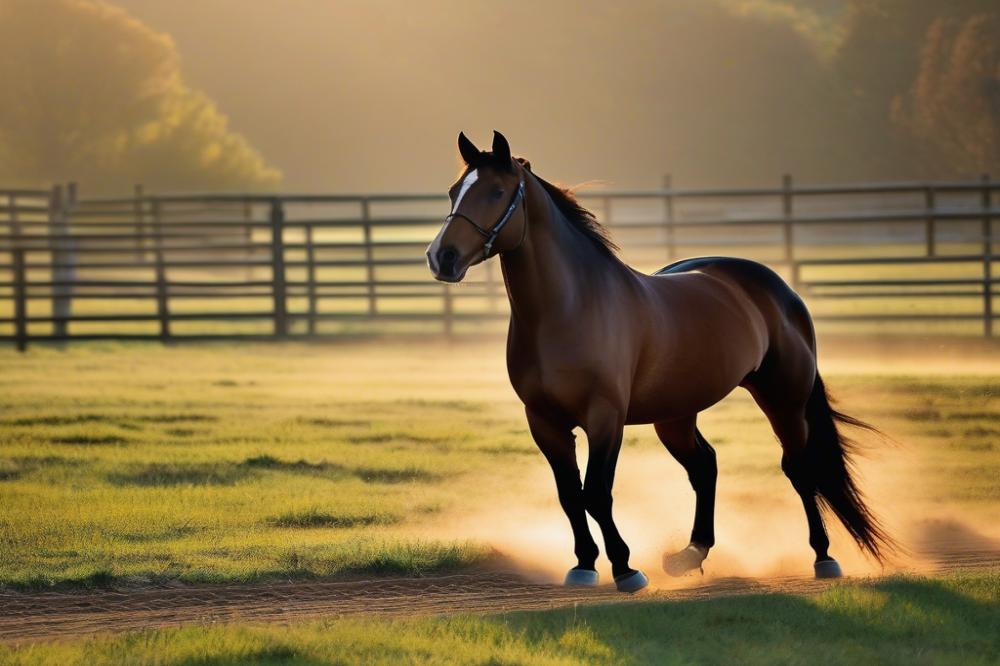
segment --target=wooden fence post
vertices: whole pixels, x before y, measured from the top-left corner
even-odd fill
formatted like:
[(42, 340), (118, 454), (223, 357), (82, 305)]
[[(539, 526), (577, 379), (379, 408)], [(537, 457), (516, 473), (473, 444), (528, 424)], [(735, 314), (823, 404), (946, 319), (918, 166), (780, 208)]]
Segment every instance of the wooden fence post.
[[(246, 255), (251, 260), (255, 259), (257, 255), (257, 248), (253, 246), (253, 235), (254, 229), (253, 224), (253, 201), (249, 198), (243, 201), (242, 220), (245, 224), (243, 229), (244, 237), (244, 242), (249, 246)], [(245, 272), (247, 280), (253, 280), (255, 273), (255, 266), (250, 262), (246, 268)]]
[(274, 336), (280, 338), (287, 337), (288, 331), (286, 282), (283, 235), (284, 223), (284, 210), (282, 201), (276, 196), (271, 202), (270, 218), (271, 230), (272, 274), (272, 282), (274, 329)]
[(370, 200), (366, 197), (361, 199), (361, 213), (363, 229), (364, 248), (365, 254), (368, 301), (368, 307), (369, 315), (373, 316), (377, 314), (377, 293), (375, 283), (375, 275), (374, 257), (370, 211)]
[(924, 190), (926, 215), (925, 220), (926, 251), (928, 258), (936, 255), (936, 194), (933, 186), (929, 185)]
[(782, 180), (782, 206), (784, 250), (784, 259), (790, 269), (790, 283), (793, 290), (798, 291), (800, 278), (798, 268), (795, 262), (794, 246), (793, 205), (793, 182), (791, 174), (784, 174)]
[(68, 321), (71, 316), (72, 283), (75, 279), (75, 254), (68, 228), (68, 214), (69, 202), (61, 185), (55, 185), (50, 196), (49, 211), (49, 242), (52, 267), (52, 298), (53, 336), (58, 337), (66, 337), (68, 330)]
[(17, 196), (12, 193), (8, 195), (9, 213), (9, 230), (12, 238), (11, 245), (11, 261), (13, 269), (15, 336), (17, 350), (21, 352), (26, 351), (28, 342), (27, 319), (27, 310), (25, 258), (25, 253), (21, 240), (21, 228), (17, 208)]
[(992, 286), (993, 282), (992, 275), (992, 216), (991, 212), (992, 200), (989, 174), (982, 174), (981, 181), (983, 186), (981, 192), (981, 204), (983, 209), (982, 228), (983, 239), (982, 243), (983, 263), (983, 290), (984, 298), (983, 303), (984, 335), (988, 338), (993, 336), (993, 301)]
[(20, 230), (19, 219), (17, 207), (17, 195), (14, 193), (8, 193), (8, 202), (9, 212), (8, 216), (10, 232), (14, 235), (19, 234)]
[(171, 336), (169, 308), (169, 298), (164, 243), (162, 220), (162, 203), (157, 199), (152, 199), (152, 224), (155, 272), (157, 311), (159, 323), (159, 334), (162, 342), (167, 342)]
[(672, 177), (669, 173), (663, 176), (663, 188), (665, 192), (664, 198), (665, 214), (664, 222), (665, 228), (665, 239), (668, 262), (673, 262), (676, 255), (674, 220), (674, 199), (672, 185)]
[(308, 334), (312, 336), (316, 334), (317, 298), (316, 287), (315, 254), (313, 244), (314, 240), (313, 225), (307, 223), (305, 230), (307, 273), (308, 315)]
[(134, 184), (134, 202), (133, 207), (134, 211), (135, 223), (134, 231), (135, 235), (135, 257), (137, 261), (144, 261), (145, 257), (145, 221), (144, 189), (142, 184)]
[(21, 228), (19, 219), (19, 215), (17, 207), (17, 195), (14, 193), (8, 193), (8, 205), (9, 209), (8, 220), (9, 231), (13, 239), (11, 250), (11, 260), (13, 265), (13, 250), (17, 247), (20, 240)]
[(253, 203), (249, 198), (243, 201), (242, 219), (245, 224), (244, 229), (244, 241), (248, 243), (252, 242), (253, 232), (252, 222), (253, 218)]
[(23, 352), (27, 349), (28, 340), (27, 321), (27, 308), (25, 258), (24, 248), (17, 245), (12, 251), (14, 270), (14, 309), (16, 346), (18, 351)]

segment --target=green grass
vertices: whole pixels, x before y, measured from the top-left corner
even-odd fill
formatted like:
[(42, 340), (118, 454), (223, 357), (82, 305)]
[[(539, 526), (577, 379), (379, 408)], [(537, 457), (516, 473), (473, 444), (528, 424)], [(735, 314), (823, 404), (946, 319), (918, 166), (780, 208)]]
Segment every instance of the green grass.
[(246, 624), (142, 631), (133, 634), (0, 649), (0, 659), (9, 664), (102, 664), (125, 663), (169, 665), (407, 663), (458, 664), (689, 664), (693, 663), (744, 664), (995, 664), (1000, 645), (996, 624), (1000, 606), (1000, 574), (993, 572), (951, 576), (942, 580), (908, 577), (842, 584), (814, 596), (771, 594), (672, 602), (661, 600), (476, 617), (466, 616), (393, 620), (359, 618), (301, 622), (281, 627)]
[[(377, 343), (158, 346), (141, 344), (90, 344), (37, 348), (24, 355), (0, 351), (0, 586), (20, 588), (147, 583), (157, 581), (215, 582), (436, 572), (484, 564), (541, 516), (559, 535), (566, 531), (547, 466), (534, 447), (503, 367), (502, 341), (473, 344)], [(839, 365), (835, 356), (825, 364), (827, 381), (848, 412), (875, 422), (904, 443), (902, 447), (882, 447), (862, 470), (879, 472), (866, 481), (879, 507), (928, 513), (953, 508), (987, 528), (998, 499), (1000, 410), (997, 372), (929, 374), (922, 356), (913, 369), (881, 371), (883, 361)], [(780, 498), (791, 526), (805, 529), (795, 499), (778, 467), (780, 452), (763, 416), (744, 393), (738, 392), (704, 415), (700, 427), (720, 452), (720, 534), (741, 550), (748, 544), (724, 522), (744, 515), (773, 518), (772, 504)], [(615, 501), (623, 521), (660, 520), (655, 544), (634, 543), (636, 556), (656, 560), (663, 537), (689, 531), (691, 494), (681, 469), (663, 452), (650, 426), (627, 430)], [(531, 515), (530, 519), (487, 540), (469, 537), (461, 520), (498, 510), (502, 516)], [(571, 564), (571, 549), (550, 553), (551, 565)], [(653, 480), (631, 481), (654, 467), (663, 475)], [(801, 535), (802, 562), (808, 567), (809, 549)], [(639, 539), (642, 531), (626, 524), (627, 537)]]

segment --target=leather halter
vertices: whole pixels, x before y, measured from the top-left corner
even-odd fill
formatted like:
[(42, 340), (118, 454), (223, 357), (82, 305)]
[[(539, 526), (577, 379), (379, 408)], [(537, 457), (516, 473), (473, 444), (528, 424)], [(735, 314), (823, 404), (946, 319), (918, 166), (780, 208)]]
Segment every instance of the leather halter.
[(490, 228), (484, 228), (466, 215), (458, 212), (452, 213), (445, 218), (445, 222), (449, 224), (454, 218), (459, 218), (471, 224), (479, 234), (486, 238), (484, 245), (484, 260), (492, 256), (492, 248), (500, 233), (512, 217), (518, 206), (524, 200), (525, 188), (525, 182), (522, 174), (516, 192), (506, 210), (494, 225)]

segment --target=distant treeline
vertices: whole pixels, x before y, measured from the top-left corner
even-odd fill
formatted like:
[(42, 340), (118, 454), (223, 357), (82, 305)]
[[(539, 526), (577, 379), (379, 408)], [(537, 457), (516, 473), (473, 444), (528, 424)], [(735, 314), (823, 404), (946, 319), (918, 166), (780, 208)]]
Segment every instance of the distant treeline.
[(859, 127), (853, 146), (860, 150), (867, 144), (865, 168), (873, 175), (890, 176), (897, 173), (919, 177), (964, 177), (989, 172), (1000, 176), (1000, 4), (993, 0), (853, 0), (846, 32), (832, 63), (833, 82), (849, 93), (852, 118)]
[[(566, 180), (606, 178), (619, 187), (656, 185), (668, 170), (684, 185), (772, 185), (784, 171), (811, 182), (977, 177), (982, 171), (1000, 175), (1000, 4), (995, 0), (636, 0), (622, 3), (571, 1), (484, 3), (438, 0), (422, 2), (253, 3), (225, 0), (203, 6), (163, 2), (171, 8), (156, 15), (158, 30), (182, 31), (195, 56), (184, 63), (211, 84), (251, 138), (284, 171), (286, 187), (309, 189), (441, 189), (441, 173), (452, 169), (450, 143), (458, 130), (503, 129), (546, 175)], [(0, 0), (0, 185), (78, 180), (87, 192), (122, 191), (139, 181), (153, 190), (271, 189), (282, 177), (243, 136), (233, 132), (213, 100), (184, 83), (176, 43), (120, 8), (95, 0)], [(143, 0), (115, 0), (138, 15), (160, 5)], [(214, 17), (221, 29), (185, 32), (191, 26)]]

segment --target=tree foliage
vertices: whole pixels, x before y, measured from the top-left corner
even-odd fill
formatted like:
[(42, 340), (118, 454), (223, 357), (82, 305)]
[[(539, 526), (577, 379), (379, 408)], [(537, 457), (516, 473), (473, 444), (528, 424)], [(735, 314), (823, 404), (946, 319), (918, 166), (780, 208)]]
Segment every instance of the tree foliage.
[(910, 90), (893, 99), (893, 119), (911, 134), (931, 174), (947, 176), (957, 174), (969, 176), (984, 172), (1000, 173), (1000, 15), (979, 14), (965, 19), (937, 18), (930, 24), (921, 53), (919, 71)]
[(157, 190), (190, 189), (271, 188), (279, 182), (280, 174), (268, 165), (244, 138), (228, 129), (227, 120), (207, 97), (187, 87), (182, 79), (177, 49), (169, 37), (156, 33), (121, 10), (96, 0), (0, 0), (0, 145), (0, 178), (6, 183), (34, 184), (75, 179), (89, 191), (123, 191), (137, 181)]
[[(988, 170), (999, 174), (998, 0), (634, 0), (628, 3), (580, 3), (569, 0), (495, 5), (444, 0), (395, 7), (388, 18), (381, 2), (316, 3), (291, 13), (284, 4), (216, 0), (212, 3), (177, 3), (158, 17), (173, 16), (175, 32), (210, 14), (230, 31), (199, 30), (188, 41), (206, 82), (284, 166), (295, 186), (400, 189), (400, 182), (434, 186), (397, 155), (400, 140), (410, 152), (440, 151), (440, 140), (474, 121), (501, 125), (527, 145), (547, 147), (550, 168), (576, 179), (603, 172), (621, 184), (658, 182), (667, 168), (683, 183), (760, 185), (787, 171), (811, 181), (961, 177)], [(80, 180), (88, 192), (124, 190), (136, 181), (158, 190), (262, 189), (277, 186), (280, 176), (243, 137), (232, 131), (212, 100), (184, 84), (175, 43), (103, 0), (0, 0), (0, 184)], [(244, 52), (239, 36), (280, 20), (289, 22), (267, 47)], [(481, 34), (505, 32), (517, 25), (517, 46), (502, 50)], [(273, 93), (266, 97), (244, 92), (265, 76)], [(138, 10), (149, 0), (109, 0)]]
[(998, 98), (998, 56), (1000, 9), (995, 0), (851, 0), (845, 33), (833, 64), (840, 85), (849, 91), (852, 99), (850, 107), (857, 133), (847, 138), (862, 157), (861, 168), (881, 177), (964, 177), (986, 170), (1000, 170), (997, 155), (997, 134), (1000, 123), (1000, 102)]

